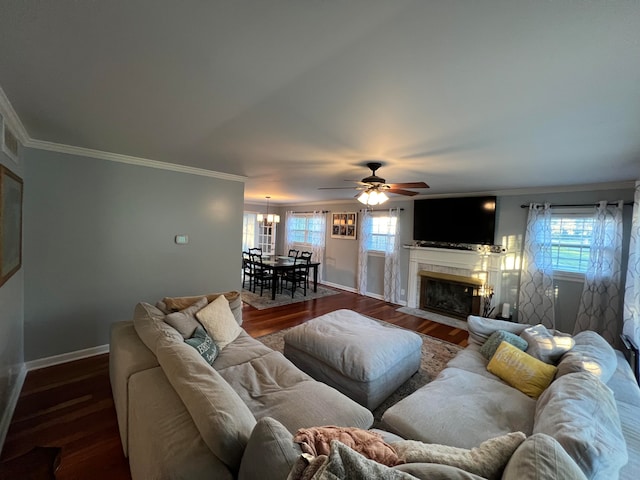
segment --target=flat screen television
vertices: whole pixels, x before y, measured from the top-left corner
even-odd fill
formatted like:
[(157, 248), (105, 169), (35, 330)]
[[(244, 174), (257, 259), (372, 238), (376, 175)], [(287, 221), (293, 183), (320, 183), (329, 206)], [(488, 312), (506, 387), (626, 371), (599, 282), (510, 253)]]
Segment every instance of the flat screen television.
[(496, 196), (482, 196), (480, 197), (460, 197), (414, 200), (414, 220), (413, 233), (414, 241), (433, 242), (459, 244), (473, 244), (494, 245), (494, 238), (496, 211)]

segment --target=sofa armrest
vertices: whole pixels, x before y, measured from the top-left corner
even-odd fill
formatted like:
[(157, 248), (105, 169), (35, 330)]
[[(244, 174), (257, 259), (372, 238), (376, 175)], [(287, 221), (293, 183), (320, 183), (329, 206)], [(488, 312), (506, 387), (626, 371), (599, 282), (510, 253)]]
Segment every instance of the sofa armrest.
[(111, 324), (110, 338), (109, 371), (112, 391), (123, 449), (126, 458), (128, 454), (128, 418), (129, 380), (131, 376), (138, 372), (152, 368), (157, 367), (159, 364), (154, 354), (146, 347), (137, 334), (132, 321), (122, 321)]

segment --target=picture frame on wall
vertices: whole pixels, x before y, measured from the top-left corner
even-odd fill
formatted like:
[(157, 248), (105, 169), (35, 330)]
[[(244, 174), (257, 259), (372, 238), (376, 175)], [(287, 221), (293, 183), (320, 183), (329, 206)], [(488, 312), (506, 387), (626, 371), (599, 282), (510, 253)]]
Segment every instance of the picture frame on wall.
[(357, 212), (332, 212), (331, 234), (331, 238), (351, 239), (355, 240), (357, 233)]
[(0, 165), (0, 287), (21, 268), (22, 262), (22, 212), (23, 190), (23, 180), (17, 175), (3, 165)]

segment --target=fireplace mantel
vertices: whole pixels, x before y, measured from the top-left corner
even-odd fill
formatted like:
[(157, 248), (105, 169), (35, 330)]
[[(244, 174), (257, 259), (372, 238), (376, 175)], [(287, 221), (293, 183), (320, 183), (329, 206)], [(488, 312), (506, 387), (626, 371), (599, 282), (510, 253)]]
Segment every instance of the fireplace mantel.
[(469, 276), (478, 275), (487, 279), (487, 285), (492, 286), (494, 291), (494, 306), (500, 297), (499, 293), (500, 281), (500, 273), (502, 254), (498, 253), (489, 253), (467, 250), (460, 250), (440, 248), (404, 246), (410, 250), (408, 281), (407, 286), (407, 306), (413, 308), (419, 308), (420, 277), (419, 272), (427, 265), (463, 270), (468, 272)]

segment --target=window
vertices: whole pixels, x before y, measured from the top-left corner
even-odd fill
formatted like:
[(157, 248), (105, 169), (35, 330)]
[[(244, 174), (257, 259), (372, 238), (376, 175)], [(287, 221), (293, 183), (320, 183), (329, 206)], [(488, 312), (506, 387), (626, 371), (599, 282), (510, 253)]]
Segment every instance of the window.
[(374, 251), (387, 251), (387, 249), (392, 250), (394, 246), (396, 226), (397, 218), (388, 216), (373, 216), (369, 218), (372, 223), (371, 228), (371, 235), (369, 243), (366, 246), (367, 250)]
[(593, 214), (575, 213), (559, 213), (553, 212), (551, 222), (551, 243), (553, 267), (554, 271), (574, 273), (585, 273), (588, 267), (589, 263), (591, 240), (594, 222)]
[(252, 212), (244, 212), (243, 219), (243, 225), (242, 248), (243, 251), (248, 251), (249, 248), (257, 247), (257, 222), (256, 218), (257, 214)]
[(314, 238), (318, 235), (325, 235), (322, 222), (312, 214), (290, 214), (287, 221), (290, 222), (287, 227), (288, 233), (288, 240), (290, 243), (308, 246), (312, 246)]

